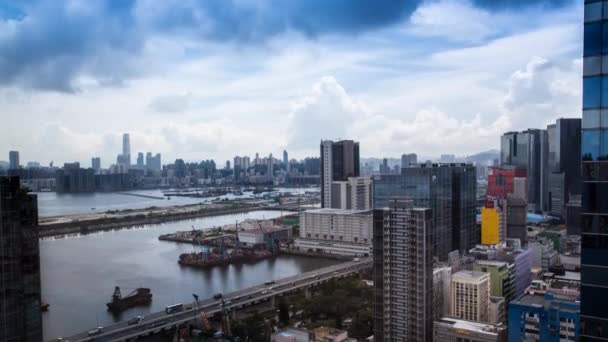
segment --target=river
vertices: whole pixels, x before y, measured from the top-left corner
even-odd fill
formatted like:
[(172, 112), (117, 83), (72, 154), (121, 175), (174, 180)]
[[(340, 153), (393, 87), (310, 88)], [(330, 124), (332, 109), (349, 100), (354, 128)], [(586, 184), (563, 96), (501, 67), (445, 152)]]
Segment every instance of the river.
[[(160, 190), (137, 190), (125, 192), (133, 195), (128, 195), (118, 192), (104, 192), (73, 194), (60, 194), (53, 192), (43, 192), (37, 193), (38, 197), (39, 217), (45, 217), (75, 214), (98, 213), (110, 210), (137, 209), (141, 209), (153, 206), (172, 206), (179, 205), (196, 204), (213, 200), (217, 198), (247, 198), (254, 197), (253, 192), (245, 192), (240, 196), (229, 194), (223, 196), (206, 198), (197, 198), (176, 196), (172, 196), (170, 200), (164, 199), (155, 199), (141, 196), (150, 196), (164, 198), (164, 193)], [(307, 191), (319, 191), (319, 188), (275, 188), (276, 191), (284, 193), (288, 192), (296, 194), (302, 194)], [(261, 193), (254, 196), (263, 196), (269, 193)]]
[[(194, 246), (158, 240), (158, 235), (182, 230), (208, 228), (244, 220), (248, 218), (273, 218), (279, 216), (279, 211), (256, 211), (250, 213), (201, 218), (99, 233), (61, 238), (45, 238), (40, 241), (42, 299), (50, 304), (49, 312), (43, 313), (44, 340), (49, 340), (56, 337), (70, 335), (98, 326), (108, 325), (114, 321), (161, 310), (169, 304), (191, 302), (193, 292), (203, 298), (211, 297), (214, 293), (234, 291), (256, 285), (271, 279), (286, 277), (337, 263), (335, 260), (289, 256), (282, 256), (272, 260), (264, 260), (256, 263), (236, 266), (219, 267), (204, 271), (178, 266), (177, 260), (180, 253), (193, 251)], [(115, 318), (106, 311), (106, 303), (110, 300), (115, 285), (123, 288), (123, 295), (138, 287), (150, 287), (153, 294), (153, 301), (149, 307), (126, 310), (121, 317)]]

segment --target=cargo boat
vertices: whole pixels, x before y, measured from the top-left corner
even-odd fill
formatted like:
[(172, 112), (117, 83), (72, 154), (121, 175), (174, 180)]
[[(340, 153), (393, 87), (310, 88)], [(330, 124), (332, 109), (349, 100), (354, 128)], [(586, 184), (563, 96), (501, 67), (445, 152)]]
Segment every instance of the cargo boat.
[(180, 265), (201, 268), (209, 268), (217, 266), (223, 266), (236, 263), (243, 263), (252, 262), (272, 257), (274, 256), (272, 252), (265, 250), (246, 251), (241, 250), (222, 256), (216, 253), (184, 253), (180, 255), (178, 262)]
[(148, 288), (138, 288), (124, 297), (121, 294), (120, 287), (116, 286), (114, 292), (112, 296), (112, 302), (107, 303), (108, 311), (115, 313), (119, 313), (130, 308), (137, 306), (142, 306), (147, 305), (151, 303), (152, 297), (151, 290)]

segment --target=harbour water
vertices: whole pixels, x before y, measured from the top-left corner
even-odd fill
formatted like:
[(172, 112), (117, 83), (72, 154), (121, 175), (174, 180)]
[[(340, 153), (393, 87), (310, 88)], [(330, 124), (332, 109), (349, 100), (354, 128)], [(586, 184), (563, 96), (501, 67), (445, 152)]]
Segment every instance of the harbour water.
[[(157, 240), (159, 235), (180, 230), (210, 228), (250, 218), (274, 218), (281, 214), (276, 211), (257, 211), (251, 213), (210, 217), (137, 227), (129, 229), (68, 237), (43, 239), (40, 244), (42, 299), (50, 304), (49, 312), (43, 313), (44, 339), (49, 340), (61, 336), (66, 336), (98, 326), (104, 326), (116, 321), (161, 310), (169, 304), (191, 302), (193, 293), (205, 299), (219, 292), (230, 292), (259, 284), (268, 280), (291, 276), (318, 268), (335, 264), (336, 260), (287, 256), (282, 256), (272, 260), (264, 260), (256, 263), (214, 268), (206, 271), (181, 267), (177, 263), (179, 254), (195, 250), (192, 245)], [(106, 311), (106, 304), (110, 299), (115, 286), (121, 286), (124, 295), (138, 287), (150, 287), (153, 294), (152, 304), (148, 307), (129, 309), (119, 317), (114, 317)]]
[[(255, 195), (251, 192), (245, 192), (240, 196), (229, 194), (223, 196), (204, 198), (197, 198), (176, 196), (172, 196), (170, 200), (166, 199), (162, 190), (136, 190), (125, 193), (113, 192), (104, 192), (73, 194), (58, 194), (54, 192), (45, 192), (37, 193), (38, 197), (39, 215), (41, 217), (55, 216), (76, 214), (99, 213), (110, 210), (141, 209), (154, 206), (171, 206), (203, 203), (218, 198), (226, 198), (230, 199), (237, 198), (246, 198), (256, 196), (263, 196), (269, 193), (262, 193)], [(277, 192), (303, 193), (306, 191), (318, 191), (318, 188), (276, 188)]]

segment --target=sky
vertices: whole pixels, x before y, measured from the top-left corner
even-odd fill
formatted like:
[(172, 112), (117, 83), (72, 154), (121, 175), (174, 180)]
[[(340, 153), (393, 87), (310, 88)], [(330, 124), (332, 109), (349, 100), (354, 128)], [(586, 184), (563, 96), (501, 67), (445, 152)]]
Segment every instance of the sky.
[(499, 147), (499, 136), (506, 131), (543, 127), (561, 117), (581, 117), (583, 1), (574, 0), (231, 0), (96, 0), (0, 0), (0, 160), (8, 160), (8, 150), (20, 150), (21, 164), (31, 161), (60, 164), (77, 160), (88, 167), (92, 156), (100, 156), (104, 167), (114, 163), (121, 150), (122, 133), (130, 133), (132, 154), (149, 151), (163, 154), (163, 163), (182, 158), (187, 161), (214, 159), (221, 164), (237, 155), (281, 155), (285, 148), (293, 159), (318, 155), (320, 139), (352, 139), (360, 142), (362, 157), (394, 157), (413, 152), (429, 157), (447, 153), (465, 155)]

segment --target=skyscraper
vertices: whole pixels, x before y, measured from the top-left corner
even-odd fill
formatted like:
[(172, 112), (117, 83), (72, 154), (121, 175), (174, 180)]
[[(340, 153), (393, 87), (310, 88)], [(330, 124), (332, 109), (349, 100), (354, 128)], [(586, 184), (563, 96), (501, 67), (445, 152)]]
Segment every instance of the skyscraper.
[(288, 166), (288, 153), (285, 149), (283, 152), (283, 163), (287, 168)]
[(92, 160), (92, 169), (96, 172), (97, 172), (101, 169), (101, 165), (100, 158), (98, 157), (93, 157)]
[(128, 133), (124, 133), (123, 135), (122, 146), (122, 153), (117, 159), (119, 162), (119, 164), (122, 164), (128, 167), (131, 165), (130, 150), (130, 137)]
[(20, 182), (18, 177), (0, 177), (0, 276), (2, 280), (0, 284), (0, 341), (42, 341), (42, 321), (40, 308), (41, 302), (40, 266), (38, 234), (38, 221), (37, 196), (28, 194), (20, 188)]
[(9, 151), (9, 170), (12, 170), (19, 169), (20, 166), (19, 153), (18, 151)]
[(527, 199), (529, 209), (535, 211), (544, 211), (544, 194), (545, 196), (544, 170), (546, 166), (546, 158), (548, 147), (547, 130), (530, 129), (522, 132), (509, 132), (504, 134), (501, 138), (501, 165), (526, 169), (527, 175)]
[(145, 165), (144, 160), (144, 154), (141, 152), (139, 152), (137, 158), (137, 168), (140, 169), (144, 169)]
[(388, 204), (388, 208), (376, 209), (373, 214), (374, 266), (374, 293), (375, 303), (374, 325), (375, 341), (432, 341), (433, 275), (433, 262), (431, 240), (432, 230), (432, 214), (431, 209), (413, 208), (413, 201), (401, 199), (391, 199)]
[(448, 253), (454, 250), (460, 250), (463, 254), (480, 242), (480, 233), (477, 228), (476, 221), (476, 172), (475, 167), (469, 164), (419, 164), (412, 167), (404, 168), (401, 175), (377, 175), (373, 177), (373, 208), (381, 208), (386, 207), (391, 199), (397, 197), (405, 197), (413, 200), (415, 205), (419, 207), (431, 208), (433, 212), (433, 254), (441, 260), (447, 260)]
[(559, 118), (555, 124), (547, 126), (548, 144), (547, 166), (545, 177), (546, 178), (545, 199), (546, 210), (550, 213), (561, 217), (565, 217), (565, 208), (570, 199), (571, 195), (581, 195), (581, 148), (580, 144), (581, 126), (581, 119), (575, 118)]
[(581, 290), (581, 341), (604, 341), (608, 339), (608, 278), (608, 188), (608, 116), (606, 111), (608, 107), (608, 96), (606, 92), (608, 85), (608, 76), (601, 76), (606, 73), (608, 59), (608, 47), (605, 41), (608, 24), (602, 19), (608, 19), (608, 4), (598, 0), (585, 0), (583, 79), (583, 110), (581, 146), (582, 150), (582, 158), (583, 188), (581, 213), (582, 221)]
[(351, 140), (346, 140), (335, 142), (328, 140), (323, 140), (320, 145), (321, 177), (321, 206), (329, 208), (332, 202), (332, 181), (345, 181), (350, 177), (357, 177), (360, 175), (359, 154), (359, 143)]
[(403, 154), (401, 157), (401, 168), (409, 167), (409, 166), (413, 164), (417, 164), (417, 156), (415, 153), (412, 153), (408, 154)]

